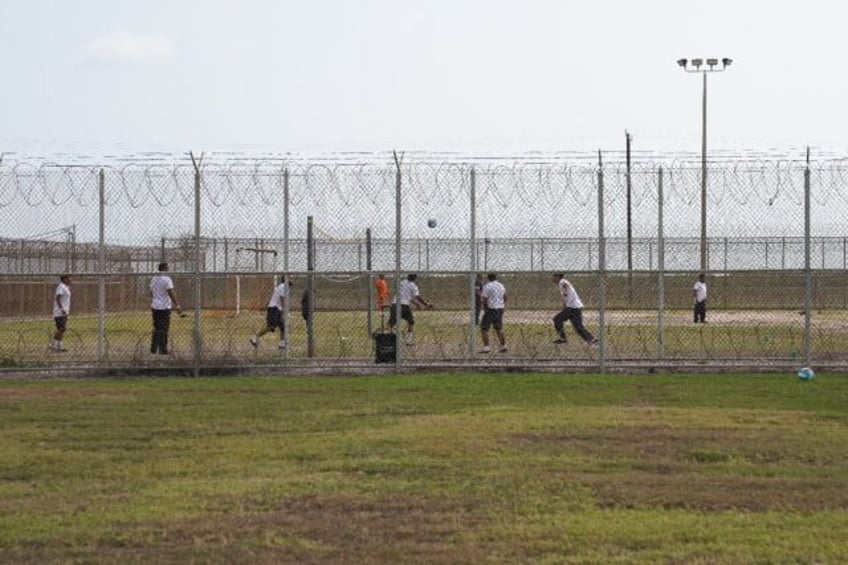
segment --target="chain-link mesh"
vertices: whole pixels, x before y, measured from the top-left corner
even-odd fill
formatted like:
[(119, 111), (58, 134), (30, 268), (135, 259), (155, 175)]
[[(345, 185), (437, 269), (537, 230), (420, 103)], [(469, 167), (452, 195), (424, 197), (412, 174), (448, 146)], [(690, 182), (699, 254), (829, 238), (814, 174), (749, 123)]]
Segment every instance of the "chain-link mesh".
[[(399, 157), (382, 163), (283, 162), (135, 163), (120, 167), (66, 166), (5, 163), (0, 167), (0, 206), (6, 219), (1, 235), (0, 362), (4, 368), (163, 368), (365, 366), (375, 363), (375, 335), (387, 331), (392, 306), (378, 307), (377, 275), (385, 275), (392, 298), (407, 275), (415, 272), (421, 297), (434, 308), (414, 309), (414, 345), (398, 339), (393, 357), (400, 366), (454, 364), (517, 367), (793, 366), (802, 363), (838, 366), (846, 364), (848, 235), (843, 212), (848, 200), (848, 169), (842, 160), (807, 163), (754, 161), (709, 162), (707, 170), (707, 240), (700, 241), (701, 162), (590, 165), (557, 161), (428, 162)], [(507, 290), (504, 326), (506, 352), (481, 353), (476, 274), (493, 272)], [(175, 295), (186, 316), (170, 317), (168, 357), (151, 354), (152, 322), (150, 282), (161, 262), (168, 262)], [(564, 307), (552, 274), (563, 273), (583, 301), (583, 323), (598, 343), (580, 339), (571, 323), (564, 324), (568, 343), (561, 345), (553, 319)], [(72, 304), (65, 333), (58, 332), (53, 314), (60, 274), (71, 275)], [(288, 283), (281, 328), (266, 321), (267, 308), (283, 273)], [(694, 323), (694, 282), (703, 269), (708, 290), (706, 323)], [(704, 269), (700, 263), (702, 243), (706, 243)]]

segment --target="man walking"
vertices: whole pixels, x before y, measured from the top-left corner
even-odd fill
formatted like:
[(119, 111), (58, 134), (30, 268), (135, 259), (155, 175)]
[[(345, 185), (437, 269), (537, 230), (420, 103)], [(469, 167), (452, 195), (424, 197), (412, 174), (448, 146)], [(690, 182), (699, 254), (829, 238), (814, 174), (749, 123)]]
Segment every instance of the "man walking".
[(706, 323), (707, 299), (707, 286), (705, 282), (705, 273), (700, 273), (693, 287), (694, 307), (694, 323)]
[[(406, 345), (414, 345), (414, 326), (415, 322), (412, 310), (412, 305), (428, 309), (432, 308), (432, 303), (426, 301), (420, 294), (419, 289), (416, 283), (417, 275), (413, 273), (408, 275), (406, 279), (400, 282), (398, 292), (401, 309), (401, 318), (407, 322), (406, 341)], [(388, 327), (388, 331), (391, 333), (397, 323), (397, 296), (392, 302)]]
[(158, 266), (159, 274), (152, 278), (149, 286), (150, 290), (153, 327), (151, 343), (151, 353), (169, 355), (168, 343), (171, 313), (172, 306), (181, 316), (182, 312), (174, 291), (174, 284), (171, 278), (166, 274), (169, 269), (168, 262), (161, 262)]
[(285, 335), (285, 324), (284, 313), (285, 305), (288, 294), (288, 285), (286, 284), (285, 275), (280, 275), (279, 284), (275, 286), (266, 308), (266, 320), (264, 326), (250, 339), (250, 343), (254, 348), (258, 348), (260, 338), (267, 333), (274, 333), (278, 328), (280, 332), (279, 348), (284, 350), (286, 346)]
[(558, 337), (554, 342), (556, 344), (566, 344), (567, 340), (564, 328), (565, 321), (570, 321), (576, 333), (586, 342), (592, 344), (597, 344), (597, 339), (583, 326), (582, 315), (583, 304), (573, 286), (568, 280), (566, 280), (563, 273), (555, 273), (552, 278), (553, 284), (557, 285), (564, 307), (553, 319), (554, 326)]
[(506, 352), (505, 336), (503, 330), (503, 317), (507, 295), (504, 285), (498, 281), (495, 273), (488, 273), (488, 281), (481, 290), (481, 294), (483, 313), (480, 327), (483, 346), (480, 352), (487, 353), (491, 351), (489, 340), (489, 329), (494, 327), (499, 343), (499, 352)]
[(49, 345), (49, 350), (57, 352), (66, 352), (63, 342), (63, 337), (65, 333), (70, 310), (71, 298), (71, 277), (68, 275), (62, 275), (54, 293), (53, 310), (53, 317), (56, 330)]

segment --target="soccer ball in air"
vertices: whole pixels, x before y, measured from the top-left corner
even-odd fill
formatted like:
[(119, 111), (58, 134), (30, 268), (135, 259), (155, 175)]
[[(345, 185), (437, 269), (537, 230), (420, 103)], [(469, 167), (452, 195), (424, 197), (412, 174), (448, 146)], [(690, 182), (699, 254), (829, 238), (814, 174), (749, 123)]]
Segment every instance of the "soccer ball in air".
[(427, 226), (430, 228), (435, 228), (437, 225), (437, 220), (433, 218), (427, 220)]
[(802, 367), (804, 368), (799, 369), (797, 373), (798, 378), (803, 381), (808, 381), (812, 380), (815, 376), (815, 372), (811, 368), (807, 367)]

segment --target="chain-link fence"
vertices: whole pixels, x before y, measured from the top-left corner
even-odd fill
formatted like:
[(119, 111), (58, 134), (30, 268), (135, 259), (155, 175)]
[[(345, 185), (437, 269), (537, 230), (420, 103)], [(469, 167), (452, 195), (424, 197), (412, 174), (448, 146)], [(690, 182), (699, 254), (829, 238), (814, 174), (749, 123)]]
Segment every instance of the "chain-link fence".
[[(392, 296), (409, 273), (417, 274), (417, 288), (433, 309), (414, 310), (414, 340), (397, 339), (387, 367), (462, 366), (550, 368), (721, 367), (842, 366), (848, 364), (848, 288), (845, 283), (848, 243), (844, 210), (848, 204), (848, 168), (844, 161), (796, 162), (736, 161), (710, 162), (704, 182), (700, 162), (575, 164), (558, 161), (405, 161), (396, 156), (381, 163), (233, 161), (128, 164), (121, 167), (65, 166), (4, 163), (0, 168), (0, 207), (6, 220), (0, 234), (0, 366), (7, 369), (190, 370), (195, 374), (216, 368), (286, 370), (307, 367), (363, 367), (375, 364), (375, 347), (388, 329), (392, 306), (378, 307), (377, 277), (385, 274)], [(504, 317), (505, 352), (481, 353), (476, 274), (493, 272), (508, 291)], [(170, 319), (168, 356), (151, 354), (152, 323), (150, 282), (161, 262), (168, 262), (176, 298), (188, 316)], [(583, 301), (583, 322), (598, 342), (582, 341), (566, 323), (567, 344), (560, 344), (553, 318), (563, 307), (554, 273), (563, 273)], [(289, 284), (282, 311), (285, 330), (268, 336), (266, 310), (283, 272)], [(72, 302), (65, 332), (58, 331), (53, 315), (60, 275), (70, 274)], [(694, 282), (704, 270), (708, 292), (706, 323), (694, 323)], [(700, 197), (707, 193), (707, 240), (701, 240)], [(406, 338), (407, 322), (395, 325)]]

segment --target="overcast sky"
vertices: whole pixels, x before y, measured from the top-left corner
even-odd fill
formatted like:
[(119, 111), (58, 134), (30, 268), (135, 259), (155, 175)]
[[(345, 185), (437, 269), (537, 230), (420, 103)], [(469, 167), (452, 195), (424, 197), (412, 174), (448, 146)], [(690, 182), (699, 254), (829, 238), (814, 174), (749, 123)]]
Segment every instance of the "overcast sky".
[(517, 151), (623, 149), (625, 128), (634, 135), (634, 149), (700, 151), (701, 76), (683, 72), (674, 62), (681, 57), (730, 57), (734, 61), (728, 71), (709, 75), (709, 138), (711, 148), (782, 149), (809, 145), (848, 153), (844, 129), (848, 82), (845, 64), (848, 3), (837, 1), (633, 0), (301, 0), (0, 0), (0, 51), (3, 55), (0, 94), (0, 152), (69, 151), (221, 150), (325, 152), (343, 150)]

